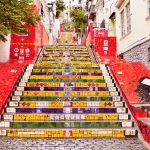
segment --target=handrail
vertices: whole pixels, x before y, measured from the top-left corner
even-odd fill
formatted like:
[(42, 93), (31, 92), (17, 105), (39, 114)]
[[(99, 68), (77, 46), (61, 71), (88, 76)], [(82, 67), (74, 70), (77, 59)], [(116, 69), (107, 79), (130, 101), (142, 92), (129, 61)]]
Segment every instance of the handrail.
[(43, 49), (42, 46), (39, 52), (35, 61), (34, 64), (36, 64), (38, 60)]

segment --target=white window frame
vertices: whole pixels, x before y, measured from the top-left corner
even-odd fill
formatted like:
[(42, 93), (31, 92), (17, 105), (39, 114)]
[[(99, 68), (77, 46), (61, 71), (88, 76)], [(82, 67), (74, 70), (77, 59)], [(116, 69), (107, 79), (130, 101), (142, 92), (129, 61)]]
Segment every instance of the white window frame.
[(126, 14), (127, 28), (127, 33), (130, 33), (131, 31), (131, 14), (130, 10), (131, 12), (130, 5), (130, 1), (126, 6)]
[(148, 60), (150, 63), (150, 47), (148, 47)]
[(125, 11), (123, 9), (120, 14), (121, 18), (121, 35), (122, 37), (125, 36)]
[(148, 12), (148, 16), (150, 16), (150, 0), (148, 0), (147, 3)]

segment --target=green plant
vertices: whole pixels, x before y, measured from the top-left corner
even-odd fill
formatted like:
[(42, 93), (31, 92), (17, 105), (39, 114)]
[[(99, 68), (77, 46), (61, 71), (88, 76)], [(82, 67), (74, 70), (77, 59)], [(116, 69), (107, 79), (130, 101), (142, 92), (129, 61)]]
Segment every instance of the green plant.
[(27, 30), (26, 25), (30, 25), (34, 26), (38, 22), (40, 18), (37, 12), (33, 11), (33, 6), (31, 2), (33, 2), (33, 0), (1, 0), (0, 3), (0, 40), (4, 41), (5, 43), (6, 39), (6, 36), (11, 33), (22, 34), (27, 34)]
[(81, 8), (74, 8), (71, 12), (72, 22), (73, 20), (74, 26), (75, 28), (77, 33), (78, 33), (80, 36), (83, 31), (85, 27), (87, 20), (86, 16), (85, 15), (85, 10)]

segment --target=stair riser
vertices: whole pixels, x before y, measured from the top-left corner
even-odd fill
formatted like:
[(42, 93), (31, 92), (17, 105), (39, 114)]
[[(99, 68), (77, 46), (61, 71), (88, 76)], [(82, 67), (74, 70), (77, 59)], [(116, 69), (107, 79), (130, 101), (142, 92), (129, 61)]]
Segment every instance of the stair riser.
[(125, 105), (125, 103), (123, 102), (110, 102), (112, 101), (108, 102), (93, 102), (95, 101), (87, 102), (83, 101), (75, 102), (71, 101), (73, 102), (58, 101), (52, 102), (41, 102), (43, 101), (35, 102), (37, 101), (30, 102), (24, 101), (26, 102), (9, 102), (9, 105), (7, 106), (12, 107), (29, 107), (27, 108), (33, 107), (31, 108), (36, 107), (45, 107), (49, 108), (56, 107), (54, 108), (61, 107), (82, 107), (80, 108), (85, 107), (124, 107)]
[(55, 73), (51, 72), (45, 73), (47, 72), (39, 72), (41, 73), (36, 72), (32, 72), (31, 75), (65, 75), (72, 76), (76, 75), (79, 76), (90, 76), (88, 75), (93, 76), (102, 76), (102, 73), (95, 73), (81, 72), (77, 72), (79, 73), (75, 72), (57, 72)]
[[(38, 91), (40, 92), (36, 91), (15, 91), (14, 94), (14, 96), (29, 96), (33, 97), (31, 96), (43, 97), (43, 96), (47, 97), (54, 96), (62, 97), (62, 96), (66, 97), (68, 95), (65, 95), (64, 91), (50, 91), (52, 92), (44, 91)], [(105, 97), (112, 96), (117, 97), (115, 96), (120, 96), (120, 92), (114, 91), (111, 92), (107, 91), (78, 91), (80, 92), (76, 91), (72, 91), (71, 94), (72, 94), (71, 97), (76, 97), (74, 96), (81, 97), (85, 96), (86, 97), (90, 96), (90, 97), (94, 96), (98, 96), (101, 97), (99, 96)], [(68, 97), (70, 97), (69, 95)]]
[(64, 97), (58, 97), (60, 98), (56, 97), (46, 97), (48, 98), (44, 97), (26, 97), (16, 96), (12, 96), (11, 100), (14, 101), (60, 101), (60, 99), (62, 100), (64, 99), (66, 101), (74, 101), (72, 100), (77, 101), (111, 101), (118, 102), (122, 101), (122, 97), (118, 96), (110, 97), (74, 97), (70, 98)]
[(60, 130), (54, 129), (56, 130), (7, 130), (0, 130), (0, 136), (5, 136), (7, 135), (9, 137), (18, 137), (35, 138), (69, 138), (90, 138), (96, 137), (94, 138), (107, 137), (119, 138), (132, 137), (136, 137), (137, 135), (137, 131), (135, 129), (117, 130), (113, 129), (115, 130), (108, 129), (110, 130), (101, 130), (103, 129), (95, 130), (96, 129), (90, 130), (83, 129), (77, 130)]
[(108, 114), (110, 115), (102, 114), (98, 114), (78, 115), (80, 114), (72, 115), (74, 114), (68, 115), (61, 114), (56, 115), (42, 114), (13, 114), (15, 115), (8, 114), (4, 114), (3, 117), (4, 120), (7, 121), (13, 121), (11, 120), (18, 121), (89, 121), (89, 120), (93, 121), (100, 120), (100, 121), (105, 120), (107, 121), (108, 120), (112, 121), (117, 120), (130, 120), (131, 118), (132, 117), (128, 114)]
[[(64, 91), (64, 88), (66, 87), (18, 87), (17, 86), (16, 91)], [(74, 91), (107, 91), (114, 92), (118, 90), (116, 87), (71, 87), (71, 90)]]
[(78, 108), (6, 108), (6, 113), (51, 113), (62, 114), (60, 113), (68, 114), (72, 113), (73, 114), (83, 114), (96, 113), (94, 114), (101, 113), (107, 113), (105, 114), (114, 113), (127, 113), (128, 111), (128, 109), (126, 108), (80, 108), (82, 109)]
[(64, 82), (56, 82), (52, 83), (38, 82), (39, 83), (31, 82), (26, 82), (28, 83), (24, 82), (19, 82), (18, 87), (69, 87), (67, 86), (74, 87), (108, 87), (106, 86), (111, 87), (115, 87), (115, 84), (98, 83), (89, 83), (91, 82), (87, 83), (71, 82), (69, 85)]
[(0, 127), (3, 128), (34, 128), (32, 129), (37, 128), (49, 128), (47, 129), (54, 128), (123, 128), (121, 127), (126, 128), (130, 128), (134, 126), (134, 125), (132, 121), (124, 122), (72, 122), (66, 121), (64, 122), (0, 122)]

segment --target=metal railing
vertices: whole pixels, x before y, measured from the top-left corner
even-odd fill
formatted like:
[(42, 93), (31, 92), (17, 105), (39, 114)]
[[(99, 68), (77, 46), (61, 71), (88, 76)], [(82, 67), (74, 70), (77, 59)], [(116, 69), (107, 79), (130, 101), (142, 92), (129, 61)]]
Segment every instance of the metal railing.
[(93, 28), (95, 28), (104, 29), (108, 30), (108, 23), (105, 23), (105, 28), (102, 26), (102, 23), (93, 23)]

